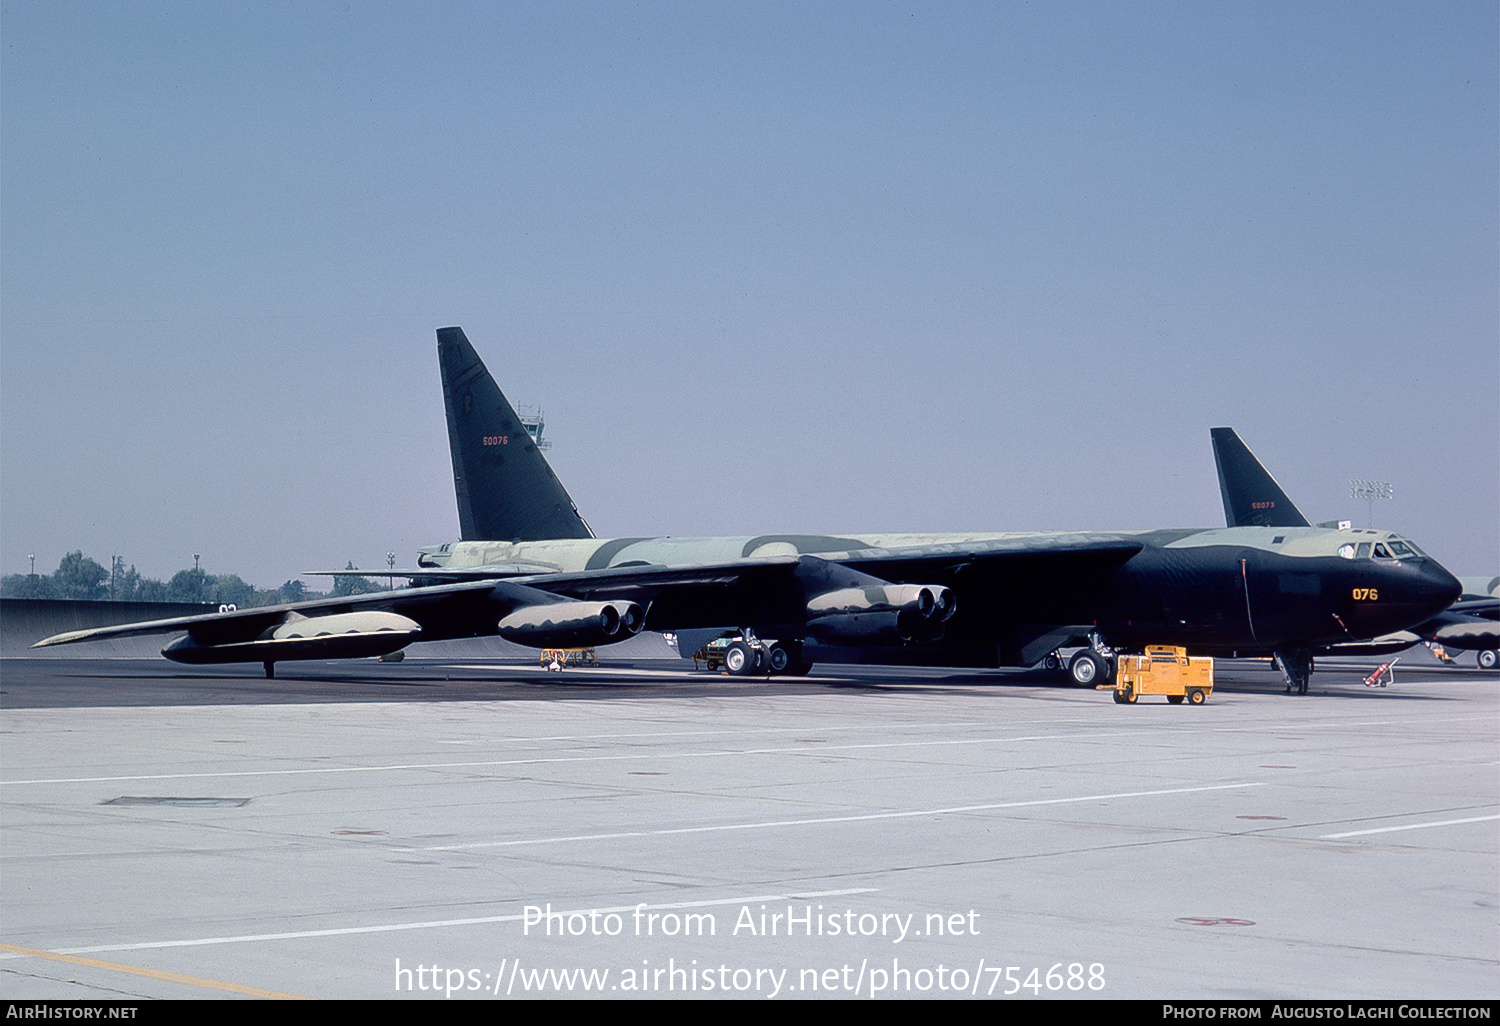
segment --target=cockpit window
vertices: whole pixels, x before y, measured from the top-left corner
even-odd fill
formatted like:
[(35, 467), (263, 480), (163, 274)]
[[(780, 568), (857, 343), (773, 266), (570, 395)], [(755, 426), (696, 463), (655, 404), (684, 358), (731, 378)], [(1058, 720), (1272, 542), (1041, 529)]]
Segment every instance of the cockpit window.
[(1419, 555), (1413, 548), (1403, 541), (1392, 539), (1390, 542), (1390, 549), (1397, 559), (1413, 558)]
[(1383, 543), (1376, 543), (1374, 547), (1374, 556), (1378, 558), (1393, 558)]
[(1357, 558), (1367, 558), (1370, 556), (1371, 548), (1371, 543), (1368, 542), (1358, 543), (1357, 552)]
[(1355, 544), (1349, 543), (1341, 546), (1337, 553), (1343, 558), (1351, 560), (1355, 558), (1356, 552)]

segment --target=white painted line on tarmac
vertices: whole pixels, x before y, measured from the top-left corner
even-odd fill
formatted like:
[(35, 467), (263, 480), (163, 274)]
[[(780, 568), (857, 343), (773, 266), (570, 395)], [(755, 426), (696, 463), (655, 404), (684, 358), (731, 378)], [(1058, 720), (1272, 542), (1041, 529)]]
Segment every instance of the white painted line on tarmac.
[[(491, 924), (522, 921), (525, 913), (495, 916), (289, 932), (147, 942), (137, 942), (59, 949), (54, 954), (77, 955), (107, 952), (274, 941)], [(639, 908), (643, 911), (693, 908), (780, 901), (792, 901), (878, 892), (880, 888), (851, 888), (846, 889), (707, 899), (698, 901), (667, 903), (642, 903), (634, 905), (581, 909), (551, 913), (563, 916), (620, 913), (632, 913)], [(28, 956), (22, 953), (4, 953), (6, 948), (0, 945), (0, 961)]]
[(569, 757), (539, 757), (478, 761), (235, 771), (0, 781), (5, 786), (127, 782), (132, 781), (194, 779), (226, 779), (252, 777), (459, 769), (528, 765), (650, 760), (720, 758), (724, 757), (815, 753), (820, 755), (835, 751), (867, 750), (1062, 740), (1090, 740), (1113, 737), (1139, 737), (1139, 730), (1061, 735), (1036, 735), (835, 745), (806, 746), (714, 751), (655, 752), (632, 752), (627, 754)]
[(1229, 784), (1030, 800), (951, 807), (812, 818), (618, 832), (418, 847), (392, 847), (392, 851), (452, 851), (619, 839), (789, 827), (937, 816), (1007, 809), (1036, 807), (1117, 799), (1171, 795), (1268, 786), (1264, 781)]
[(1450, 820), (1377, 828), (1324, 835), (1319, 839), (1340, 839), (1350, 837), (1447, 826), (1477, 822), (1500, 820), (1500, 814)]

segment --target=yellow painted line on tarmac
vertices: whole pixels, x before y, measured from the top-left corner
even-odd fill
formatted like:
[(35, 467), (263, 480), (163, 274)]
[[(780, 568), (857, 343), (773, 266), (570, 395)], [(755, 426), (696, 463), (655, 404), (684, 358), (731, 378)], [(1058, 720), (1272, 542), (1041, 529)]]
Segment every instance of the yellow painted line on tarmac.
[(119, 963), (0, 943), (0, 951), (111, 971), (120, 972), (200, 988), (225, 991), (263, 999), (310, 1000), (299, 996), (231, 983), (206, 979)]

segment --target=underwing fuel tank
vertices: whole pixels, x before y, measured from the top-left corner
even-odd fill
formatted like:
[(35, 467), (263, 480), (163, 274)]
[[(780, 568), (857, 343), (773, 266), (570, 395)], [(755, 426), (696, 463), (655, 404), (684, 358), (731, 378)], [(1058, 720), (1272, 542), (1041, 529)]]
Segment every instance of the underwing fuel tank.
[(837, 589), (814, 596), (807, 604), (807, 628), (809, 636), (826, 644), (865, 645), (880, 642), (890, 643), (936, 641), (942, 637), (945, 623), (956, 612), (956, 598), (949, 588), (932, 585), (895, 585), (887, 584)]
[(422, 628), (414, 621), (394, 613), (378, 611), (360, 611), (323, 616), (309, 617), (294, 615), (250, 641), (207, 644), (198, 642), (191, 633), (162, 649), (163, 656), (174, 661), (191, 664), (212, 664), (238, 662), (272, 662), (309, 659), (374, 657), (388, 654), (403, 648), (420, 637)]
[(535, 648), (588, 647), (622, 641), (638, 633), (644, 624), (645, 613), (637, 603), (625, 601), (599, 602), (576, 601), (528, 605), (517, 609), (499, 621), (497, 629), (500, 636), (511, 642)]

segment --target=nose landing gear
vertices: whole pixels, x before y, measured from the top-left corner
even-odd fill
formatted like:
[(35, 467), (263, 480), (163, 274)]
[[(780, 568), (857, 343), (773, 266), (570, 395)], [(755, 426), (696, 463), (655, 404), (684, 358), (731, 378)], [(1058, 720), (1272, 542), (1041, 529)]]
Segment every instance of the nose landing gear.
[(1285, 693), (1307, 694), (1311, 676), (1314, 669), (1314, 660), (1311, 650), (1304, 648), (1277, 650), (1273, 653), (1275, 662), (1282, 673), (1286, 684)]

